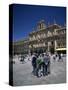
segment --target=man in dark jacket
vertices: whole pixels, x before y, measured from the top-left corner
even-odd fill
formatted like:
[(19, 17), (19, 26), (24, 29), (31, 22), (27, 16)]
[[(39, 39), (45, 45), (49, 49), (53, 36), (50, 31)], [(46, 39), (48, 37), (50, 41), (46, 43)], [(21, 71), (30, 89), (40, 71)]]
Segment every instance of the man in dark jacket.
[(36, 68), (37, 64), (36, 66), (36, 60), (37, 58), (35, 54), (33, 55), (32, 56), (32, 61), (33, 71), (32, 71), (35, 76), (36, 74)]

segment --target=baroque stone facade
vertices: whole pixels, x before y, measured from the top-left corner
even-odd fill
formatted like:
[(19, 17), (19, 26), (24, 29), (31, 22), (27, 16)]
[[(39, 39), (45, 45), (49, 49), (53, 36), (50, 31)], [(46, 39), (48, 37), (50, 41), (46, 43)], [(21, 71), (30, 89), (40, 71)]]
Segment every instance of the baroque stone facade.
[(46, 27), (44, 20), (41, 20), (37, 25), (36, 30), (30, 33), (29, 36), (29, 48), (32, 52), (36, 51), (37, 52), (41, 51), (42, 52), (48, 51), (53, 52), (55, 51), (66, 50), (66, 27), (65, 26), (63, 27), (55, 23), (51, 25), (49, 25)]
[(13, 46), (14, 48), (14, 53), (19, 54), (27, 53), (32, 52), (42, 52), (49, 51), (53, 53), (55, 52), (53, 51), (66, 51), (66, 26), (61, 26), (57, 24), (54, 22), (54, 24), (46, 26), (45, 22), (46, 21), (42, 20), (41, 21), (37, 23), (37, 27), (31, 32), (30, 31), (28, 39), (26, 39), (14, 42)]

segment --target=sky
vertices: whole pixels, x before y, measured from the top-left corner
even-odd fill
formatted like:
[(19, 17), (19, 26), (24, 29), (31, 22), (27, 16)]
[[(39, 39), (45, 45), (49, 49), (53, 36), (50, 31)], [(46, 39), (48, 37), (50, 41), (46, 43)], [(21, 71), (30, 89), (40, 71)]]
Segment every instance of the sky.
[(66, 8), (64, 7), (60, 7), (46, 6), (42, 6), (32, 5), (34, 6), (30, 5), (16, 4), (14, 4), (13, 7), (13, 40), (15, 41), (23, 39), (28, 37), (29, 33), (33, 31), (33, 28), (35, 28), (37, 24), (40, 20), (45, 20), (45, 24), (48, 25), (48, 23), (51, 24), (53, 24), (55, 19), (56, 23), (62, 26), (64, 26), (64, 25), (66, 22)]

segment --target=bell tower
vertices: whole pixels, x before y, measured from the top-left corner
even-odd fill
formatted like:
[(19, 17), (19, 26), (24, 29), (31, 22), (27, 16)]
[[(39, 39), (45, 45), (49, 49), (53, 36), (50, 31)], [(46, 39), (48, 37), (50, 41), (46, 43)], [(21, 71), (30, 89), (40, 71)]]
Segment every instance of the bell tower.
[(42, 30), (46, 28), (45, 22), (46, 21), (42, 20), (38, 22), (37, 26), (37, 30)]

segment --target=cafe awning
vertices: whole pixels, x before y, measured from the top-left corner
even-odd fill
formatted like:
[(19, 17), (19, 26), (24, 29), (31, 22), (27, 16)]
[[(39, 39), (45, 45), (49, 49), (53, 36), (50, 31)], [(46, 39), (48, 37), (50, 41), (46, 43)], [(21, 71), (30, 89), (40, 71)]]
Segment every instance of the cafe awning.
[(66, 48), (57, 48), (56, 51), (62, 51), (66, 50)]

